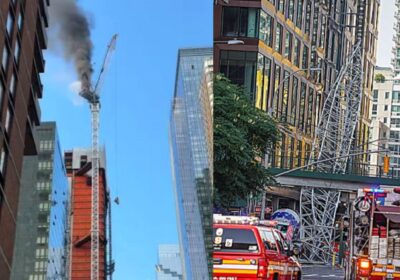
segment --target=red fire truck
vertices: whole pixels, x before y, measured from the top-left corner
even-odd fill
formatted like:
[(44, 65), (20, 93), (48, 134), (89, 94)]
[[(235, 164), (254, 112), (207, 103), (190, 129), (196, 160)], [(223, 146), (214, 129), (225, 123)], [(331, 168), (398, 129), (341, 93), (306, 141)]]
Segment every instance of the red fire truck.
[(351, 213), (349, 234), (350, 232), (350, 253), (346, 275), (346, 279), (357, 280), (380, 280), (389, 279), (400, 280), (400, 206), (393, 206), (393, 198), (400, 189), (387, 189), (374, 188), (359, 190), (358, 196), (353, 205), (353, 210)]
[(301, 268), (296, 258), (292, 255), (299, 252), (295, 250), (290, 250), (289, 245), (284, 238), (281, 232), (275, 228), (277, 222), (265, 221), (259, 221), (258, 218), (252, 217), (228, 216), (214, 215), (214, 225), (213, 244), (214, 248), (213, 261), (213, 280), (275, 280), (301, 280)]

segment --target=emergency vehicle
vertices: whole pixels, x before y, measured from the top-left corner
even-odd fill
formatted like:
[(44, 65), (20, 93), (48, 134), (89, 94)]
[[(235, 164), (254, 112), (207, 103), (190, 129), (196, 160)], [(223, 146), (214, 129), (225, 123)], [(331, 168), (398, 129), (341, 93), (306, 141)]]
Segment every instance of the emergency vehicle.
[(295, 249), (291, 251), (281, 232), (275, 228), (277, 222), (269, 221), (261, 221), (255, 217), (225, 216), (214, 214), (213, 239), (213, 280), (267, 280), (301, 280), (301, 267), (293, 252), (300, 253)]
[(350, 227), (352, 251), (350, 253), (349, 266), (346, 275), (346, 279), (357, 280), (382, 280), (389, 279), (400, 280), (400, 207), (392, 204), (389, 197), (395, 195), (393, 190), (376, 188), (372, 189), (367, 189), (359, 190), (358, 197), (354, 203), (352, 214), (350, 218)]

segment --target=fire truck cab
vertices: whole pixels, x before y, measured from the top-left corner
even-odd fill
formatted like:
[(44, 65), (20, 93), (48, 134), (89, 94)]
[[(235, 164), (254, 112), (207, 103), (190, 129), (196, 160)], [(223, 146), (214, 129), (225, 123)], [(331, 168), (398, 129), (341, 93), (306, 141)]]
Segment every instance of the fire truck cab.
[(214, 215), (213, 246), (214, 250), (213, 257), (213, 280), (254, 280), (258, 279), (279, 280), (297, 280), (301, 279), (301, 267), (296, 258), (291, 251), (281, 232), (275, 228), (277, 222), (269, 221), (259, 221), (258, 218), (252, 217), (228, 216)]

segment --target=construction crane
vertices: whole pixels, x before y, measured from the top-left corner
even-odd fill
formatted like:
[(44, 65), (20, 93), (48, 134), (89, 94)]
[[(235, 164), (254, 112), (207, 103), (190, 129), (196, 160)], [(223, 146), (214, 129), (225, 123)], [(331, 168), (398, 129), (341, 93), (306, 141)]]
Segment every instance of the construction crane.
[(115, 49), (118, 36), (116, 33), (112, 38), (108, 46), (104, 61), (97, 80), (94, 87), (90, 86), (88, 88), (84, 88), (80, 94), (83, 98), (87, 100), (89, 104), (91, 112), (92, 140), (92, 176), (91, 180), (92, 184), (91, 222), (91, 280), (99, 280), (99, 250), (100, 246), (99, 235), (99, 163), (99, 132), (100, 96), (101, 89), (104, 83), (105, 75), (111, 60), (112, 55)]
[[(323, 162), (316, 165), (315, 170), (319, 172), (342, 174), (346, 172), (348, 157), (354, 141), (354, 136), (359, 119), (362, 100), (363, 58), (363, 42), (365, 19), (366, 0), (358, 0), (357, 17), (355, 28), (355, 40), (348, 58), (340, 70), (335, 81), (326, 97), (317, 129), (310, 158), (311, 163)], [(309, 261), (327, 263), (330, 259), (332, 250), (334, 235), (333, 229), (337, 210), (340, 201), (341, 191), (319, 188), (305, 187), (301, 189), (300, 202), (301, 234), (307, 256)]]

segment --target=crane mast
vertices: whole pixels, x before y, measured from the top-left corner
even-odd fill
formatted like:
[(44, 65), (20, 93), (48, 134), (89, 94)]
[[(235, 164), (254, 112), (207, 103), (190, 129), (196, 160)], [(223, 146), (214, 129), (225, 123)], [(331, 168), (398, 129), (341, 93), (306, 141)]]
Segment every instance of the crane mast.
[(92, 141), (92, 176), (91, 181), (92, 185), (91, 206), (91, 280), (99, 280), (99, 256), (100, 244), (99, 221), (99, 175), (100, 162), (99, 153), (99, 146), (100, 104), (100, 94), (101, 88), (104, 82), (105, 75), (107, 70), (114, 50), (116, 46), (117, 35), (114, 35), (111, 40), (108, 46), (104, 61), (97, 80), (94, 89), (85, 89), (79, 94), (87, 100), (90, 106), (91, 113)]

